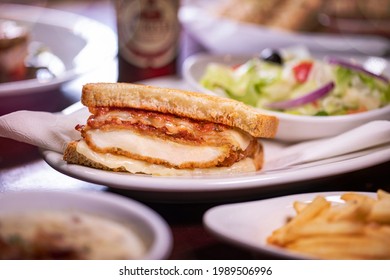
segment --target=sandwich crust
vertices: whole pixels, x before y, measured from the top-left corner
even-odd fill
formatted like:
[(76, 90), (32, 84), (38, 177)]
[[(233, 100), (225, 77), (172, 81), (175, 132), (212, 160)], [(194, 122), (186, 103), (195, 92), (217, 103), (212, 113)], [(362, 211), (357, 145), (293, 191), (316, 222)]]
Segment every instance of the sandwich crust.
[(262, 114), (255, 109), (237, 101), (222, 97), (177, 89), (163, 88), (143, 85), (124, 83), (91, 83), (83, 86), (81, 102), (92, 110), (96, 107), (107, 107), (130, 108), (140, 109), (172, 114), (197, 120), (206, 121), (223, 124), (232, 127), (239, 128), (255, 137), (271, 138), (275, 136), (278, 124), (278, 120), (276, 117)]
[(112, 168), (107, 167), (107, 166), (100, 163), (94, 161), (85, 156), (77, 151), (77, 147), (78, 141), (71, 141), (67, 146), (64, 152), (63, 159), (69, 163), (76, 164), (103, 170), (119, 172), (125, 172), (126, 170), (124, 167)]

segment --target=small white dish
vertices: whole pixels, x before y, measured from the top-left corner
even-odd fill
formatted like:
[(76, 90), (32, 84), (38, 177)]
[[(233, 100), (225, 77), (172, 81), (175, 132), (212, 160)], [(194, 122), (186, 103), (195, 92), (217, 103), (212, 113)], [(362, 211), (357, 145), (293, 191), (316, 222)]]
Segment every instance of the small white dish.
[(82, 16), (67, 12), (35, 6), (12, 4), (0, 4), (0, 18), (6, 20), (11, 20), (19, 22), (25, 25), (30, 29), (31, 35), (31, 41), (40, 43), (44, 46), (58, 59), (62, 62), (65, 69), (62, 73), (55, 77), (47, 80), (41, 81), (37, 79), (31, 79), (5, 83), (0, 83), (0, 97), (16, 96), (22, 94), (38, 94), (46, 90), (57, 88), (64, 83), (71, 81), (88, 72), (93, 70), (114, 60), (117, 53), (117, 41), (115, 33), (108, 27), (94, 20)]
[[(343, 192), (326, 192), (322, 193), (311, 193), (292, 195), (256, 201), (223, 205), (217, 206), (207, 210), (203, 217), (203, 222), (207, 230), (208, 230), (217, 237), (224, 241), (260, 254), (265, 254), (276, 258), (299, 259), (304, 259), (308, 257), (300, 254), (291, 252), (279, 247), (267, 244), (266, 239), (275, 230), (285, 224), (287, 219), (295, 215), (293, 207), (293, 201), (299, 201), (310, 202), (318, 195), (324, 196), (328, 201), (342, 203), (340, 197)], [(375, 197), (376, 193), (363, 193)]]
[(8, 192), (0, 194), (0, 213), (9, 213), (39, 211), (78, 211), (95, 215), (120, 222), (127, 223), (131, 226), (136, 235), (146, 248), (145, 253), (141, 259), (164, 259), (168, 258), (172, 247), (172, 237), (170, 229), (164, 220), (155, 212), (151, 209), (136, 201), (114, 194), (90, 191), (41, 191), (34, 191)]
[[(261, 112), (278, 117), (279, 121), (279, 127), (275, 138), (282, 141), (291, 142), (297, 142), (315, 139), (335, 136), (371, 121), (378, 120), (390, 120), (390, 105), (382, 108), (361, 113), (342, 116), (329, 116), (323, 117), (301, 116), (267, 110), (257, 109)], [(204, 93), (216, 95), (216, 93), (204, 88), (199, 82), (205, 71), (209, 63), (213, 62), (228, 65), (235, 65), (243, 63), (250, 59), (251, 56), (214, 55), (211, 54), (196, 54), (186, 59), (183, 65), (183, 76), (186, 81), (193, 89)], [(358, 61), (364, 61), (367, 57), (354, 56), (353, 58)], [(387, 68), (383, 71), (389, 76), (390, 68), (390, 63), (387, 63)]]

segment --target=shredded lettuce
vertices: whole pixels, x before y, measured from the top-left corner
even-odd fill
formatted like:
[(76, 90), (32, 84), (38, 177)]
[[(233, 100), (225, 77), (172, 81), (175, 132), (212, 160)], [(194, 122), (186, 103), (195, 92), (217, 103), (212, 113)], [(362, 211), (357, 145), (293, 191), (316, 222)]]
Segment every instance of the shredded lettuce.
[(252, 106), (267, 109), (267, 104), (292, 99), (306, 95), (320, 87), (325, 82), (334, 81), (335, 87), (329, 94), (312, 103), (279, 111), (292, 114), (322, 116), (340, 115), (376, 109), (390, 104), (390, 85), (384, 81), (363, 73), (338, 65), (329, 65), (323, 61), (312, 59), (313, 65), (312, 72), (304, 83), (296, 82), (292, 68), (301, 61), (293, 59), (284, 64), (284, 66), (264, 61), (258, 58), (252, 58), (245, 63), (235, 68), (225, 65), (213, 63), (209, 64), (200, 82), (206, 88), (212, 91), (223, 94)]

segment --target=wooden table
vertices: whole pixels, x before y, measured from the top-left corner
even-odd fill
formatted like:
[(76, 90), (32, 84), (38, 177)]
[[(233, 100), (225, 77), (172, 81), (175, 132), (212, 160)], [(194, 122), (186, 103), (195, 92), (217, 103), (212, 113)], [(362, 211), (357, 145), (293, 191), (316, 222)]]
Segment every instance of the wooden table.
[[(201, 203), (160, 203), (143, 200), (142, 202), (149, 206), (160, 214), (168, 223), (173, 233), (174, 243), (171, 259), (267, 259), (271, 256), (255, 254), (220, 241), (211, 235), (204, 227), (202, 223), (202, 217), (205, 211), (211, 207), (222, 203), (237, 202), (232, 201)], [(106, 186), (93, 184), (75, 179), (62, 174), (51, 168), (42, 158), (37, 148), (6, 139), (0, 137), (0, 192), (28, 190), (82, 190), (112, 192), (119, 192)], [(246, 201), (262, 199), (280, 195), (304, 192), (331, 191), (376, 191), (379, 187), (390, 192), (390, 158), (387, 162), (374, 166), (344, 174), (291, 184), (291, 188), (284, 192), (256, 195), (245, 199)], [(42, 100), (45, 100), (44, 96), (50, 94), (52, 102), (37, 102), (33, 104), (19, 104), (22, 109), (53, 111), (60, 111), (78, 100), (80, 94), (78, 90), (82, 81), (78, 81), (73, 87), (67, 87), (47, 93), (42, 93)], [(76, 12), (94, 17), (108, 24), (113, 24), (112, 13), (109, 6), (109, 1), (97, 1), (95, 2), (87, 2), (84, 7), (77, 2), (55, 4), (59, 8)], [(126, 195), (131, 198), (131, 194), (120, 193)], [(191, 52), (196, 48), (190, 48)]]

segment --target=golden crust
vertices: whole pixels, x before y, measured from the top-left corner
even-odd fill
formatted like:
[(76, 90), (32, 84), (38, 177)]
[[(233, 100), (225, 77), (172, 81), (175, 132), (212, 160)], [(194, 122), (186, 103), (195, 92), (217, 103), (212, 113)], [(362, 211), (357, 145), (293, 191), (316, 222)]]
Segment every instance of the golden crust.
[(204, 121), (219, 123), (234, 127), (240, 128), (255, 137), (271, 138), (275, 136), (278, 124), (278, 120), (276, 117), (262, 114), (255, 109), (240, 102), (226, 98), (177, 89), (163, 88), (143, 85), (124, 83), (91, 83), (83, 86), (81, 101), (86, 107), (107, 107), (134, 108), (162, 112)]

